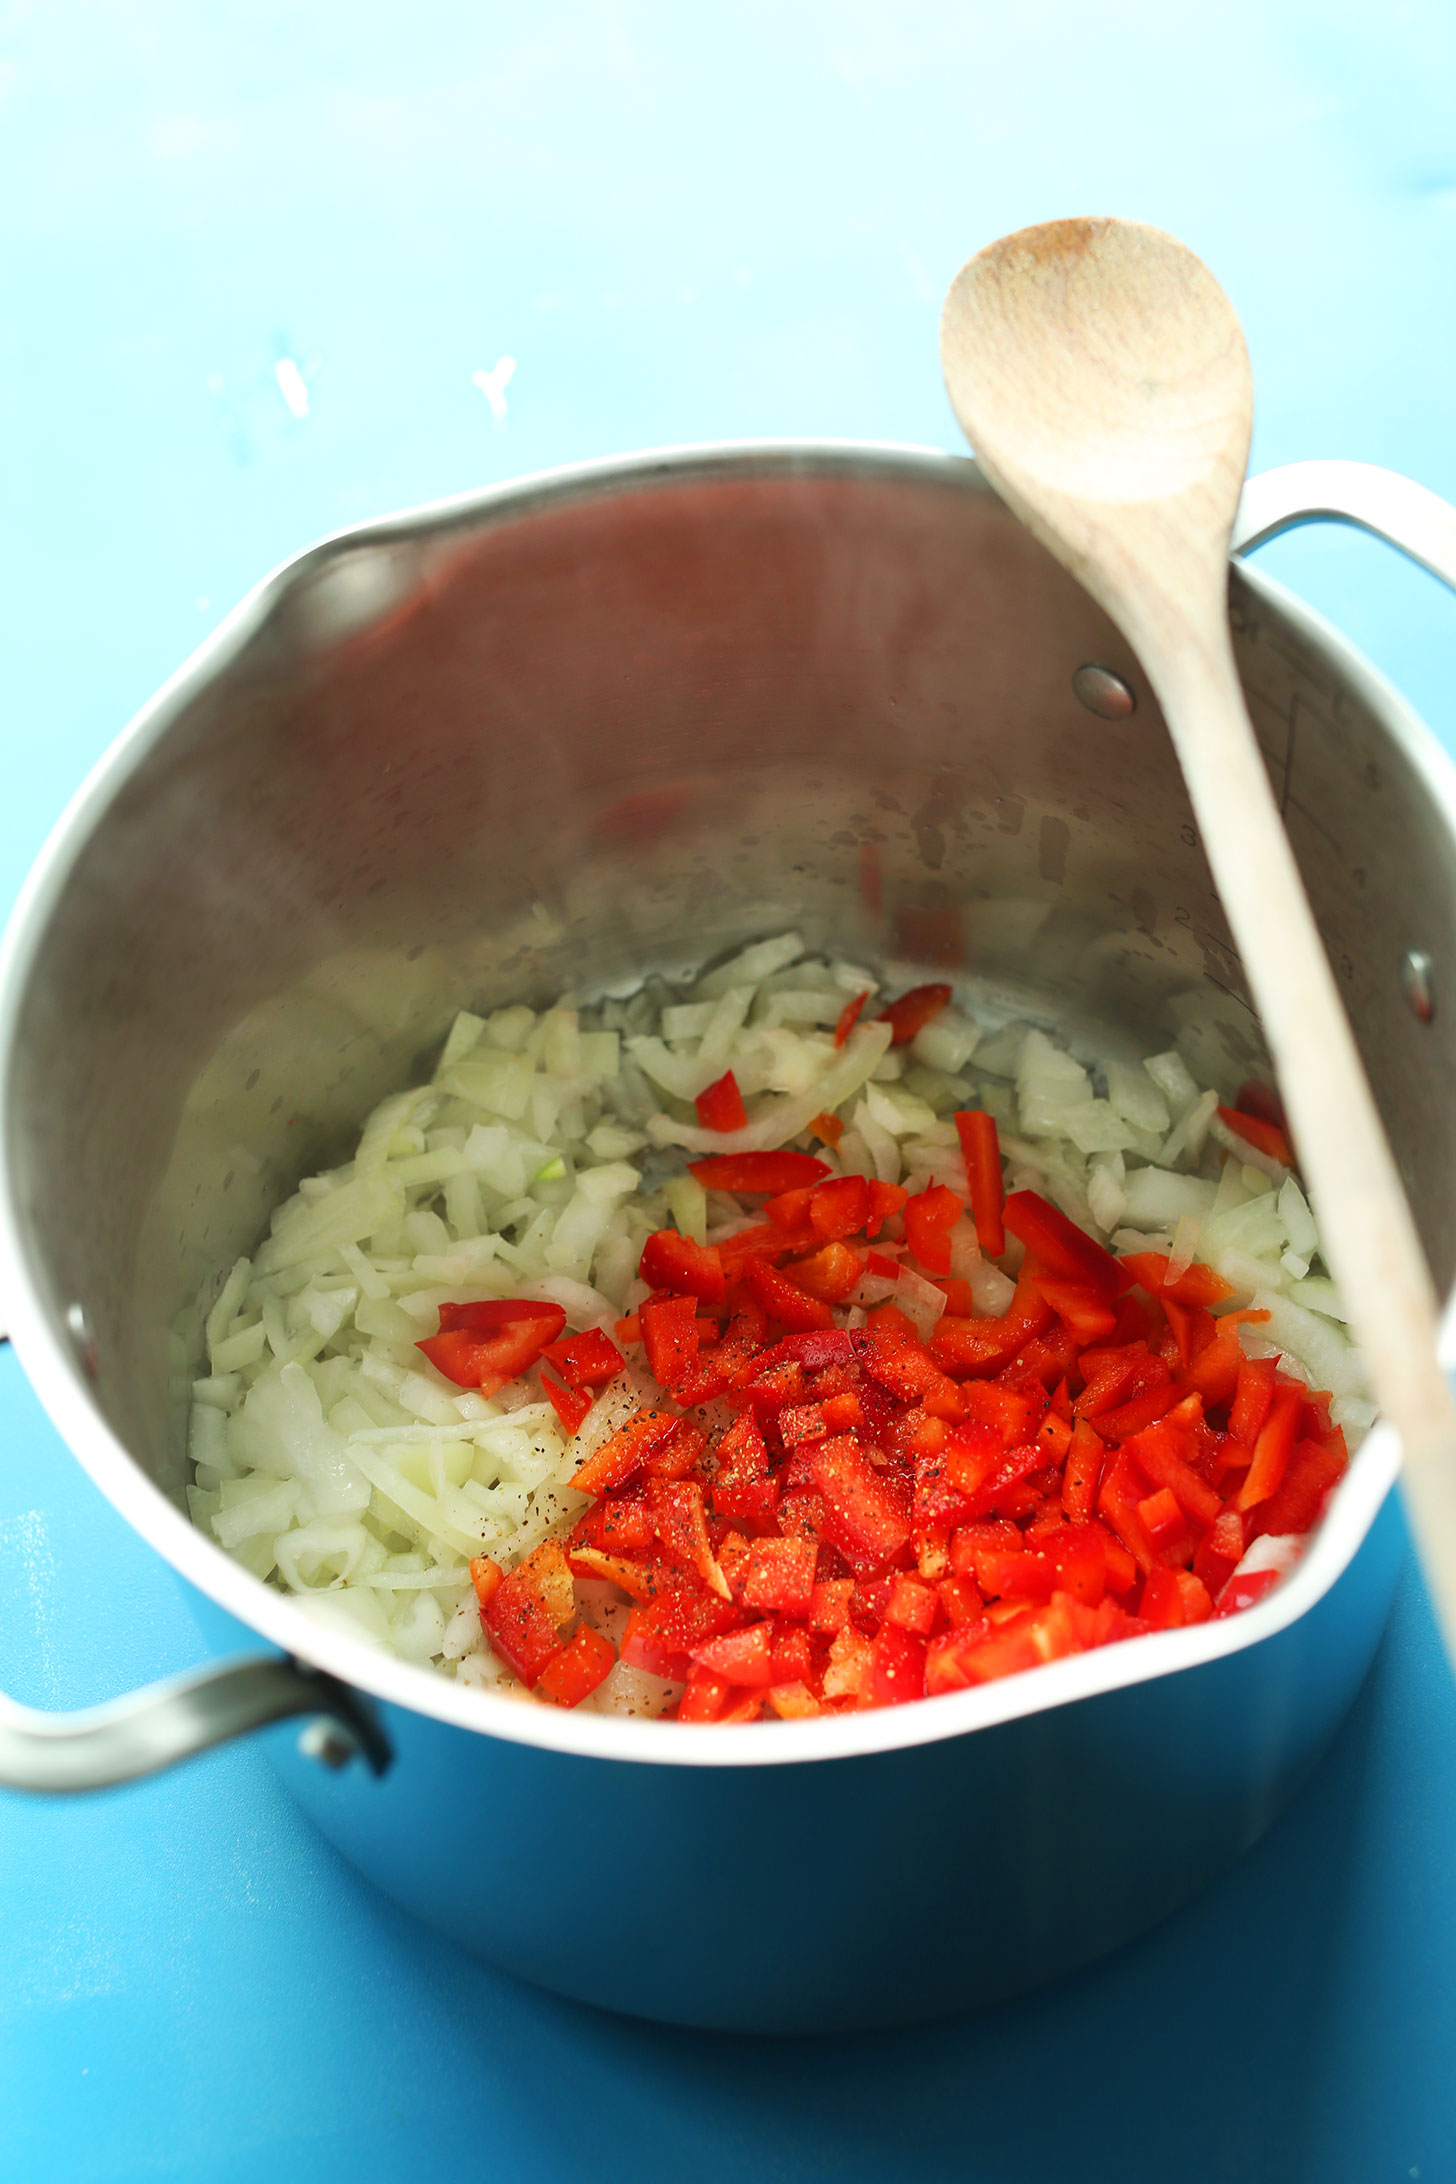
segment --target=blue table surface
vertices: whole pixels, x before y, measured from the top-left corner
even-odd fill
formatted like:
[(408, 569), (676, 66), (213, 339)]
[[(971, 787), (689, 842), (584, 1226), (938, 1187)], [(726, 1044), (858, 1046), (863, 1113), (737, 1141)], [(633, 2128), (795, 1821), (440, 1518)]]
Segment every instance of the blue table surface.
[[(956, 446), (934, 354), (938, 300), (962, 257), (998, 233), (1064, 211), (1119, 210), (1174, 229), (1208, 258), (1246, 320), (1260, 393), (1254, 466), (1331, 453), (1392, 464), (1456, 499), (1456, 12), (1447, 0), (1103, 0), (673, 5), (259, 0), (62, 0), (0, 11), (0, 668), (8, 791), (0, 807), (0, 900), (9, 900), (67, 794), (128, 716), (262, 570), (332, 528), (437, 494), (631, 446), (754, 435), (849, 435)], [(605, 2160), (628, 2177), (963, 2180), (968, 2184), (1456, 2181), (1456, 1699), (1417, 1576), (1408, 1570), (1389, 1637), (1352, 1719), (1307, 1792), (1238, 1870), (1157, 1935), (1062, 1988), (915, 2035), (780, 2045), (673, 2033), (593, 2014), (523, 1988), (420, 1929), (352, 1875), (294, 1811), (257, 1748), (222, 1751), (171, 1778), (70, 1805), (0, 1796), (0, 2174), (7, 2179), (380, 2179), (465, 2172), (550, 2184)], [(203, 1651), (174, 1580), (81, 1476), (7, 1352), (0, 1359), (0, 1618), (4, 1687), (28, 1703), (74, 1707), (193, 1663)], [(1350, 533), (1308, 531), (1268, 549), (1266, 563), (1348, 630), (1455, 746), (1456, 602), (1398, 557)], [(472, 1856), (470, 1816), (439, 1815), (443, 1856)]]

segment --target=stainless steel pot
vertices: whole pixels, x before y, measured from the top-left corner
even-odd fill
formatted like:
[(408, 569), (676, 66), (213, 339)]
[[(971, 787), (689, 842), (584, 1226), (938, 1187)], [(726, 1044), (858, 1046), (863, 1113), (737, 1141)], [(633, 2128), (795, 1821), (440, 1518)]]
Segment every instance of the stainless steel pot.
[[(428, 1060), (456, 1007), (627, 982), (794, 923), (812, 940), (938, 969), (1137, 1054), (1185, 1030), (1222, 1082), (1244, 1077), (1263, 1051), (1163, 726), (1135, 659), (1100, 612), (1008, 515), (969, 462), (894, 448), (782, 445), (680, 452), (572, 470), (341, 534), (268, 578), (133, 723), (64, 816), (12, 919), (0, 977), (2, 1281), (16, 1345), (55, 1422), (106, 1495), (184, 1578), (221, 1650), (257, 1634), (274, 1650), (78, 1717), (0, 1712), (0, 1781), (46, 1790), (114, 1782), (283, 1715), (310, 1717), (302, 1743), (274, 1736), (275, 1761), (325, 1832), (388, 1892), (483, 1954), (562, 1991), (646, 2015), (721, 2027), (809, 2029), (932, 2015), (1081, 1965), (1171, 1910), (1259, 1835), (1348, 1708), (1380, 1635), (1399, 1557), (1393, 1436), (1376, 1428), (1292, 1580), (1247, 1615), (1073, 1659), (973, 1693), (857, 1718), (723, 1730), (564, 1714), (470, 1691), (323, 1631), (188, 1523), (181, 1421), (198, 1326), (195, 1302), (309, 1168), (343, 1152), (365, 1109)], [(1441, 1290), (1456, 1272), (1456, 1173), (1450, 1123), (1456, 1011), (1446, 1000), (1456, 921), (1456, 792), (1451, 765), (1397, 696), (1341, 639), (1264, 577), (1232, 572), (1240, 672)], [(1318, 513), (1363, 522), (1456, 583), (1456, 515), (1418, 487), (1360, 465), (1274, 472), (1247, 491), (1240, 546)]]

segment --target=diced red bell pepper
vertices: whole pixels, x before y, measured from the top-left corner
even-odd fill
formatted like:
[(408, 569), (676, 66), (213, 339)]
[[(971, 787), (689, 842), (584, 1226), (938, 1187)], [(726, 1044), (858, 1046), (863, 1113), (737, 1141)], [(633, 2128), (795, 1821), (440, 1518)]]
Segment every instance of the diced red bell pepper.
[(870, 989), (865, 989), (852, 998), (843, 1008), (837, 1020), (834, 1033), (834, 1046), (841, 1049), (847, 1042), (870, 996)]
[(824, 1710), (804, 1681), (791, 1681), (771, 1686), (766, 1695), (768, 1704), (781, 1719), (792, 1720), (816, 1716)]
[(1117, 1313), (1104, 1292), (1085, 1283), (1073, 1282), (1045, 1275), (1035, 1277), (1035, 1286), (1080, 1345), (1098, 1342), (1110, 1336), (1116, 1328)]
[(966, 1166), (972, 1216), (982, 1251), (992, 1258), (999, 1258), (1006, 1249), (1004, 1220), (1005, 1190), (996, 1119), (984, 1110), (957, 1111), (955, 1121)]
[(641, 1343), (640, 1319), (635, 1312), (620, 1318), (614, 1322), (613, 1332), (618, 1343), (626, 1345)]
[(698, 1352), (699, 1338), (695, 1299), (691, 1296), (645, 1302), (639, 1313), (649, 1369), (660, 1385), (671, 1392), (693, 1365)]
[(771, 1665), (771, 1647), (772, 1627), (768, 1621), (761, 1621), (707, 1640), (693, 1650), (692, 1657), (696, 1664), (735, 1686), (765, 1687), (774, 1680)]
[(828, 1304), (799, 1286), (778, 1269), (756, 1258), (747, 1265), (747, 1278), (752, 1291), (772, 1319), (793, 1331), (829, 1330), (834, 1327), (833, 1314)]
[(1292, 1171), (1297, 1165), (1292, 1148), (1284, 1130), (1276, 1123), (1259, 1116), (1249, 1114), (1240, 1109), (1220, 1106), (1217, 1111), (1220, 1119), (1227, 1127), (1267, 1157), (1274, 1158)]
[(946, 1185), (930, 1185), (920, 1193), (908, 1198), (903, 1209), (906, 1240), (912, 1254), (929, 1274), (947, 1275), (950, 1270), (950, 1231), (962, 1213), (962, 1201)]
[(813, 1444), (809, 1468), (814, 1486), (824, 1502), (828, 1535), (854, 1568), (874, 1568), (889, 1562), (909, 1541), (911, 1528), (905, 1510), (886, 1480), (874, 1468), (852, 1435)]
[(925, 1638), (886, 1621), (872, 1642), (869, 1675), (871, 1702), (876, 1705), (895, 1705), (922, 1698), (925, 1694)]
[(651, 1448), (677, 1430), (679, 1420), (675, 1414), (659, 1410), (638, 1412), (621, 1427), (597, 1450), (578, 1467), (570, 1482), (577, 1491), (596, 1498), (620, 1486), (636, 1471)]
[(1070, 1282), (1087, 1282), (1109, 1297), (1122, 1297), (1133, 1285), (1133, 1276), (1105, 1249), (1036, 1190), (1014, 1190), (1006, 1201), (1005, 1225), (1036, 1256), (1040, 1271)]
[(520, 1298), (443, 1305), (439, 1308), (440, 1332), (415, 1344), (445, 1377), (461, 1387), (478, 1388), (488, 1397), (526, 1371), (561, 1332), (567, 1315), (559, 1305)]
[(1168, 1280), (1169, 1257), (1165, 1254), (1147, 1251), (1123, 1255), (1120, 1263), (1144, 1289), (1161, 1303), (1171, 1299), (1183, 1305), (1209, 1307), (1224, 1301), (1235, 1293), (1232, 1287), (1209, 1266), (1195, 1261), (1171, 1284)]
[(916, 1404), (945, 1419), (961, 1417), (964, 1407), (959, 1390), (921, 1341), (907, 1317), (892, 1306), (882, 1306), (872, 1313), (864, 1331), (866, 1344), (861, 1359), (862, 1369), (875, 1383), (907, 1403)]
[(1239, 1370), (1245, 1356), (1236, 1332), (1219, 1330), (1211, 1343), (1192, 1358), (1184, 1370), (1185, 1383), (1200, 1394), (1207, 1408), (1219, 1408), (1232, 1401), (1236, 1390)]
[(1117, 1408), (1096, 1414), (1095, 1428), (1103, 1438), (1115, 1443), (1121, 1443), (1144, 1431), (1181, 1401), (1182, 1391), (1170, 1380), (1161, 1386), (1149, 1386)]
[(787, 1278), (810, 1295), (829, 1303), (842, 1302), (859, 1283), (863, 1269), (861, 1256), (842, 1241), (824, 1244), (811, 1258), (796, 1261), (784, 1271)]
[(895, 1576), (884, 1612), (884, 1621), (923, 1637), (928, 1636), (938, 1619), (938, 1603), (935, 1589), (918, 1577), (908, 1574)]
[(665, 1436), (648, 1450), (642, 1461), (642, 1471), (647, 1478), (675, 1480), (684, 1478), (696, 1469), (708, 1446), (707, 1435), (686, 1418), (679, 1420), (673, 1432)]
[(1005, 1201), (1004, 1224), (1036, 1257), (1041, 1272), (1074, 1282), (1089, 1284), (1110, 1298), (1122, 1297), (1134, 1281), (1123, 1265), (1046, 1199), (1031, 1190), (1014, 1191)]
[(889, 1022), (892, 1028), (892, 1047), (910, 1043), (921, 1029), (940, 1015), (951, 1000), (952, 988), (947, 984), (932, 983), (909, 989), (880, 1014), (879, 1021)]
[(1019, 1279), (1011, 1304), (1003, 1317), (955, 1318), (946, 1313), (937, 1323), (931, 1337), (930, 1350), (937, 1363), (952, 1377), (977, 1377), (998, 1372), (1012, 1361), (1024, 1347), (1053, 1321), (1053, 1310), (1029, 1276), (1024, 1275)]
[(542, 1669), (535, 1687), (538, 1695), (557, 1705), (569, 1708), (577, 1706), (597, 1688), (615, 1663), (616, 1655), (611, 1642), (599, 1632), (583, 1623), (564, 1647)]
[(493, 1649), (528, 1687), (534, 1687), (546, 1664), (561, 1648), (558, 1625), (544, 1589), (528, 1562), (505, 1575), (481, 1617)]
[(1229, 1435), (1243, 1446), (1253, 1450), (1274, 1397), (1278, 1362), (1272, 1358), (1251, 1359), (1245, 1356), (1240, 1366), (1236, 1391), (1230, 1408)]
[(926, 1693), (952, 1690), (994, 1680), (1082, 1650), (1065, 1596), (1056, 1595), (1046, 1606), (1023, 1611), (982, 1637), (979, 1643), (965, 1644), (971, 1634), (951, 1631), (932, 1641), (926, 1667)]
[(712, 1155), (689, 1164), (691, 1173), (705, 1188), (736, 1193), (764, 1193), (772, 1195), (820, 1181), (830, 1173), (829, 1165), (816, 1156), (787, 1150)]
[(490, 1604), (504, 1577), (503, 1569), (491, 1557), (481, 1556), (472, 1559), (468, 1565), (470, 1578), (482, 1613)]
[(596, 1503), (579, 1518), (568, 1537), (570, 1546), (580, 1542), (612, 1554), (632, 1556), (645, 1554), (655, 1540), (655, 1529), (643, 1498), (636, 1492), (629, 1494), (617, 1494)]
[(649, 1603), (656, 1599), (668, 1582), (659, 1564), (609, 1552), (584, 1542), (571, 1545), (568, 1561), (573, 1575), (602, 1578), (615, 1585), (634, 1601)]
[(939, 1579), (935, 1588), (945, 1619), (951, 1628), (961, 1628), (982, 1620), (983, 1600), (973, 1578), (965, 1575), (952, 1574)]
[(728, 1600), (732, 1593), (713, 1553), (707, 1526), (702, 1484), (694, 1479), (650, 1481), (645, 1497), (663, 1547), (671, 1559), (698, 1578), (709, 1590)]
[(1274, 1494), (1253, 1510), (1250, 1519), (1250, 1537), (1268, 1533), (1275, 1536), (1303, 1533), (1313, 1525), (1325, 1498), (1346, 1471), (1347, 1463), (1342, 1441), (1339, 1446), (1303, 1441), (1295, 1447), (1282, 1482)]
[(768, 1537), (752, 1541), (742, 1595), (745, 1606), (772, 1613), (807, 1618), (813, 1610), (818, 1550), (809, 1539)]
[(854, 1174), (830, 1179), (814, 1187), (808, 1202), (808, 1217), (817, 1234), (827, 1242), (841, 1241), (857, 1235), (864, 1229), (869, 1216), (870, 1202), (869, 1185), (863, 1176)]
[(1213, 1597), (1217, 1597), (1245, 1552), (1246, 1544), (1244, 1521), (1236, 1509), (1224, 1509), (1197, 1547), (1192, 1568)]
[(797, 1236), (808, 1222), (815, 1186), (802, 1185), (780, 1193), (766, 1201), (763, 1211), (772, 1224)]
[(718, 1721), (732, 1695), (733, 1687), (727, 1679), (715, 1675), (705, 1669), (694, 1666), (673, 1715), (676, 1721), (690, 1723), (712, 1723)]
[(1136, 1465), (1120, 1450), (1101, 1481), (1097, 1504), (1099, 1513), (1145, 1574), (1152, 1569), (1158, 1558), (1139, 1514), (1139, 1503), (1145, 1498)]
[(721, 1439), (716, 1450), (717, 1468), (710, 1488), (715, 1512), (736, 1521), (751, 1523), (769, 1516), (778, 1501), (778, 1485), (771, 1477), (764, 1438), (753, 1410), (743, 1410)]
[(624, 1367), (625, 1359), (615, 1343), (598, 1327), (552, 1343), (543, 1353), (543, 1359), (559, 1372), (569, 1388), (576, 1389), (600, 1387), (613, 1379)]
[(1268, 1410), (1253, 1449), (1253, 1459), (1237, 1498), (1237, 1507), (1245, 1513), (1274, 1495), (1283, 1478), (1298, 1435), (1304, 1397), (1301, 1385), (1286, 1382), (1275, 1386)]
[(846, 1127), (843, 1119), (831, 1113), (820, 1111), (806, 1127), (806, 1134), (817, 1137), (832, 1149), (837, 1149)]
[(710, 1306), (722, 1302), (726, 1292), (726, 1280), (722, 1259), (716, 1246), (701, 1245), (669, 1228), (652, 1233), (646, 1240), (639, 1263), (639, 1277), (653, 1289), (689, 1295)]
[(926, 1697), (932, 1697), (967, 1688), (982, 1680), (975, 1672), (973, 1664), (981, 1645), (990, 1634), (991, 1626), (984, 1617), (955, 1625), (934, 1637), (928, 1643), (924, 1672)]
[(1106, 1445), (1085, 1419), (1077, 1419), (1067, 1455), (1062, 1484), (1063, 1508), (1073, 1522), (1090, 1520), (1094, 1510)]
[(1107, 1590), (1108, 1566), (1105, 1532), (1096, 1522), (1072, 1522), (1057, 1527), (1046, 1536), (1041, 1552), (1057, 1574), (1057, 1589), (1090, 1607), (1097, 1606)]
[(671, 1680), (682, 1681), (688, 1677), (690, 1653), (710, 1638), (735, 1627), (745, 1619), (737, 1605), (715, 1594), (680, 1586), (665, 1590), (649, 1603), (635, 1606), (629, 1613), (620, 1648), (620, 1658), (630, 1665)]
[(1138, 1515), (1157, 1556), (1177, 1560), (1178, 1550), (1188, 1539), (1187, 1522), (1176, 1498), (1168, 1488), (1159, 1488), (1137, 1502)]
[(1202, 1581), (1192, 1571), (1171, 1569), (1159, 1564), (1146, 1578), (1138, 1611), (1139, 1618), (1158, 1630), (1185, 1627), (1209, 1619), (1214, 1612), (1212, 1599)]
[(872, 1178), (868, 1183), (869, 1209), (865, 1224), (865, 1234), (870, 1239), (877, 1238), (887, 1221), (903, 1210), (909, 1196), (904, 1187)]
[(696, 1097), (695, 1105), (700, 1127), (724, 1133), (746, 1128), (748, 1119), (742, 1096), (731, 1068)]
[(1195, 1448), (1192, 1433), (1166, 1417), (1123, 1442), (1123, 1453), (1132, 1458), (1152, 1486), (1169, 1490), (1185, 1515), (1201, 1527), (1212, 1526), (1222, 1514), (1224, 1504), (1209, 1484), (1192, 1467), (1190, 1459)]
[(829, 1579), (814, 1583), (812, 1604), (808, 1619), (811, 1629), (821, 1632), (832, 1633), (842, 1630), (849, 1620), (851, 1598), (855, 1588), (853, 1579)]
[(1027, 1551), (1023, 1546), (1013, 1550), (986, 1544), (975, 1551), (975, 1575), (978, 1588), (987, 1599), (1009, 1598), (1046, 1601), (1057, 1587), (1057, 1574), (1052, 1564), (1041, 1554)]
[(1252, 1606), (1269, 1593), (1278, 1583), (1282, 1572), (1274, 1568), (1265, 1568), (1230, 1577), (1218, 1596), (1214, 1609), (1214, 1617), (1221, 1618)]
[(567, 1435), (573, 1436), (592, 1408), (594, 1399), (589, 1392), (562, 1387), (543, 1372), (542, 1386)]
[(774, 1624), (770, 1656), (773, 1686), (797, 1682), (807, 1684), (814, 1680), (816, 1669), (814, 1649), (809, 1633), (799, 1622), (776, 1619)]

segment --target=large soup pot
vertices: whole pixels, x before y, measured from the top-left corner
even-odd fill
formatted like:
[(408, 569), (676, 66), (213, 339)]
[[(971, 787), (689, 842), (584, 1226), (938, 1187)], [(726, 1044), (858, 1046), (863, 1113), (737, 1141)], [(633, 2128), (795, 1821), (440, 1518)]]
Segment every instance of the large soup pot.
[[(1133, 1056), (1189, 1040), (1204, 1072), (1231, 1088), (1263, 1051), (1165, 728), (1137, 661), (1103, 614), (1010, 516), (969, 461), (871, 446), (775, 446), (675, 453), (568, 471), (342, 534), (267, 579), (130, 727), (64, 816), (13, 918), (3, 969), (3, 1290), (14, 1340), (54, 1421), (105, 1494), (183, 1577), (224, 1665), (85, 1716), (0, 1715), (0, 1780), (38, 1790), (111, 1782), (285, 1715), (311, 1719), (269, 1740), (287, 1784), (339, 1849), (392, 1896), (484, 1956), (564, 1993), (664, 2020), (744, 2030), (846, 2027), (935, 2014), (1087, 1964), (1180, 1904), (1257, 1837), (1308, 1771), (1351, 1702), (1379, 1641), (1401, 1552), (1393, 1433), (1372, 1431), (1303, 1562), (1284, 1586), (1248, 1614), (1063, 1661), (977, 1691), (852, 1718), (720, 1729), (560, 1712), (470, 1690), (323, 1629), (188, 1522), (183, 1424), (203, 1292), (258, 1235), (302, 1174), (342, 1156), (370, 1105), (427, 1068), (455, 1009), (629, 984), (794, 925), (813, 943), (948, 977)], [(1230, 587), (1241, 674), (1304, 875), (1442, 1293), (1456, 1270), (1455, 1066), (1456, 799), (1450, 765), (1398, 697), (1341, 639), (1271, 582), (1236, 565)], [(1420, 488), (1356, 465), (1275, 472), (1246, 494), (1240, 544), (1320, 512), (1363, 522), (1456, 581), (1456, 517)]]

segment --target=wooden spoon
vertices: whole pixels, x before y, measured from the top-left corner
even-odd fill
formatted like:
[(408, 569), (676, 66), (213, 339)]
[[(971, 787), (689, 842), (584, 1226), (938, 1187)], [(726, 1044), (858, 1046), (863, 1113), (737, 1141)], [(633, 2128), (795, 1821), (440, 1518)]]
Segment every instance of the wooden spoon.
[(1435, 1295), (1397, 1172), (1270, 787), (1235, 667), (1227, 610), (1229, 545), (1252, 433), (1252, 383), (1247, 351), (1234, 310), (1203, 263), (1175, 239), (1148, 226), (1110, 219), (1072, 219), (1029, 228), (993, 244), (963, 266), (948, 295), (941, 324), (941, 361), (952, 405), (983, 469), (1008, 505), (1107, 611), (1135, 648), (1167, 719), (1211, 867), (1259, 1011), (1317, 1208), (1321, 1233), (1381, 1406), (1402, 1437), (1406, 1498), (1452, 1660), (1456, 1662), (1456, 1406), (1438, 1361)]

